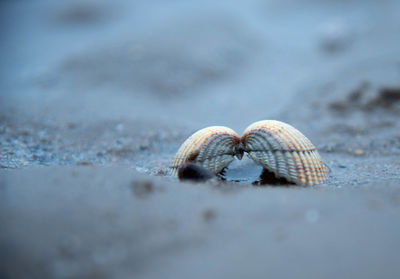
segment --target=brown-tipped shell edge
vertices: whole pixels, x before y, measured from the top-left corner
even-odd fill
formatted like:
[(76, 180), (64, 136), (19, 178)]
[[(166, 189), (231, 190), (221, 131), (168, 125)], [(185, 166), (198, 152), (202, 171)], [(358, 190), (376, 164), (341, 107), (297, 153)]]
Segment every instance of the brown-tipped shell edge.
[(212, 126), (200, 130), (196, 132), (183, 143), (176, 154), (170, 166), (172, 173), (176, 175), (179, 166), (187, 162), (192, 162), (206, 168), (215, 174), (219, 173), (230, 164), (236, 154), (236, 147), (240, 142), (240, 137), (232, 129), (221, 126)]

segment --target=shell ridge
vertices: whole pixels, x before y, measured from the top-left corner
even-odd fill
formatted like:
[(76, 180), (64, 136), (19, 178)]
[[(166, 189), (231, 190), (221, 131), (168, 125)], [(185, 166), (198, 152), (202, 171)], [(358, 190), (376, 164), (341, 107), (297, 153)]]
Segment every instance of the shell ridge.
[(320, 182), (323, 182), (328, 176), (330, 172), (327, 166), (323, 161), (321, 157), (317, 151), (315, 151), (315, 156), (317, 161), (318, 161), (320, 168), (321, 178)]
[(319, 183), (324, 181), (324, 180), (326, 177), (326, 170), (322, 160), (318, 152), (316, 150), (312, 152), (313, 157), (314, 155), (314, 161), (315, 159), (318, 169), (318, 173)]
[(315, 150), (315, 148), (309, 140), (303, 134), (293, 127), (287, 124), (286, 125), (282, 132), (287, 137), (292, 141), (295, 146), (299, 148), (298, 153), (299, 151), (299, 156), (302, 163), (308, 186), (319, 182), (316, 182), (315, 175), (316, 172), (315, 167), (309, 153), (310, 152)]
[[(211, 169), (215, 172), (218, 173), (221, 166), (222, 166), (221, 170), (229, 165), (233, 159), (233, 152), (230, 152), (234, 145), (234, 135), (229, 134), (225, 133), (221, 133), (219, 134), (213, 135), (213, 139), (209, 141), (205, 147), (201, 151), (203, 155), (199, 158), (199, 162), (207, 165)], [(229, 150), (221, 149), (220, 146), (229, 146)], [(226, 156), (232, 157), (226, 160)]]
[(309, 155), (312, 161), (312, 163), (315, 169), (315, 178), (317, 184), (321, 179), (321, 170), (320, 165), (316, 157), (316, 156), (315, 152), (311, 151), (310, 153), (309, 151)]
[(259, 132), (263, 132), (264, 137), (268, 142), (270, 146), (271, 150), (282, 150), (282, 146), (283, 144), (279, 138), (275, 137), (275, 134), (271, 131), (267, 129), (260, 129)]
[[(247, 129), (247, 132), (245, 132), (245, 141), (246, 145), (251, 147), (246, 149), (254, 154), (254, 156), (250, 156), (256, 161), (265, 168), (273, 172), (277, 177), (281, 177), (288, 178), (288, 167), (285, 161), (285, 157), (284, 152), (287, 148), (283, 142), (279, 137), (276, 137), (275, 128), (269, 129), (265, 127), (261, 126), (256, 128), (258, 129), (252, 131)], [(256, 144), (252, 144), (252, 141), (256, 142)], [(254, 148), (255, 145), (258, 148)]]
[(277, 147), (280, 143), (277, 143), (275, 138), (268, 133), (263, 130), (258, 130), (253, 133), (250, 132), (247, 137), (254, 140), (258, 146), (262, 146), (264, 148), (256, 151), (252, 150), (251, 151), (254, 155), (252, 158), (256, 157), (256, 162), (260, 165), (272, 172), (278, 177), (287, 177), (285, 168), (283, 164), (283, 160), (281, 152)]
[(310, 180), (311, 184), (318, 183), (318, 179), (316, 174), (317, 174), (316, 168), (315, 168), (316, 166), (312, 158), (311, 159), (310, 151), (305, 151), (305, 158), (309, 164), (310, 170)]
[(263, 130), (274, 140), (275, 144), (276, 144), (275, 149), (278, 150), (286, 149), (288, 146), (283, 137), (282, 136), (282, 129), (279, 127), (274, 126), (270, 127), (264, 127)]
[[(213, 141), (213, 145), (210, 151), (210, 155), (208, 159), (210, 162), (210, 164), (215, 173), (219, 172), (218, 171), (218, 166), (223, 162), (222, 157), (222, 156), (218, 154), (218, 149), (220, 146), (224, 141), (225, 136), (224, 136), (221, 134)], [(224, 164), (222, 165), (223, 167), (221, 168), (225, 167)]]
[(205, 135), (205, 129), (208, 129), (206, 128), (202, 130), (200, 130), (191, 135), (182, 145), (178, 150), (177, 154), (176, 154), (174, 162), (173, 162), (175, 167), (177, 168), (186, 161), (186, 158), (189, 157), (192, 152), (196, 152), (196, 149), (198, 149), (198, 143), (199, 141), (204, 139)]
[(210, 154), (214, 154), (215, 149), (218, 147), (219, 138), (218, 137), (217, 138), (218, 134), (213, 134), (205, 143), (204, 141), (203, 146), (199, 153), (198, 160), (200, 162), (204, 161), (210, 157)]
[(303, 140), (307, 138), (296, 129), (290, 125), (286, 124), (286, 128), (285, 129), (284, 128), (282, 133), (285, 134), (286, 137), (290, 139), (290, 140), (293, 145), (295, 151), (305, 151), (310, 149), (310, 148), (314, 150), (315, 148), (316, 147), (306, 146), (303, 141)]
[[(264, 168), (275, 174), (276, 174), (276, 170), (275, 169), (270, 166), (275, 164), (264, 164), (266, 165), (259, 163), (256, 162), (257, 164), (262, 166)], [(255, 157), (252, 157), (257, 155), (254, 154), (253, 153), (251, 157), (252, 159)], [(260, 158), (257, 159), (260, 160)], [(255, 159), (254, 161), (256, 161)]]
[(281, 131), (280, 127), (273, 126), (271, 130), (265, 128), (263, 129), (270, 137), (269, 141), (273, 141), (276, 145), (274, 151), (273, 149), (273, 154), (276, 158), (276, 173), (278, 177), (282, 177), (286, 178), (288, 177), (286, 164), (284, 158), (285, 158), (283, 152), (281, 151), (289, 147), (288, 146), (280, 135)]
[(292, 126), (288, 124), (280, 122), (278, 126), (282, 128), (279, 129), (280, 135), (279, 135), (282, 139), (286, 138), (290, 140), (298, 150), (297, 151), (303, 167), (307, 184), (312, 185), (313, 183), (313, 178), (312, 178), (315, 168), (313, 172), (313, 166), (309, 164), (310, 159), (307, 153), (310, 149), (315, 149), (311, 142), (300, 132)]
[[(229, 136), (231, 135), (227, 135), (224, 137), (219, 137), (218, 139), (210, 141), (206, 147), (202, 150), (201, 151), (201, 156), (199, 156), (199, 161), (204, 160), (212, 158), (213, 156), (208, 154), (216, 154), (217, 156), (224, 155), (229, 155), (234, 156), (233, 151), (231, 153), (231, 149), (233, 149), (234, 145), (234, 143), (230, 137)], [(230, 150), (228, 151), (218, 151), (218, 148), (222, 145), (230, 146)], [(210, 148), (211, 145), (211, 150)]]
[(310, 183), (312, 183), (311, 173), (311, 169), (306, 155), (306, 151), (302, 151), (298, 153), (301, 159), (302, 163), (304, 167), (304, 169), (306, 180), (306, 185), (310, 185)]
[[(169, 167), (172, 173), (176, 175), (178, 167), (189, 160), (198, 164), (215, 172), (227, 166), (233, 159), (233, 148), (236, 142), (240, 142), (240, 138), (232, 129), (221, 126), (210, 126), (197, 131), (188, 138), (185, 141), (178, 150)], [(227, 146), (228, 151), (220, 147), (222, 146)]]
[[(257, 163), (260, 165), (264, 166), (264, 164), (271, 164), (271, 167), (275, 164), (275, 158), (270, 156), (268, 161), (268, 156), (271, 155), (267, 152), (271, 152), (272, 148), (269, 142), (265, 140), (265, 139), (262, 134), (253, 133), (255, 134), (251, 134), (247, 135), (250, 136), (249, 141), (251, 145), (251, 146), (258, 145), (256, 146), (261, 146), (264, 148), (259, 151), (261, 152), (256, 152), (257, 156)], [(264, 152), (268, 153), (266, 154), (268, 155), (261, 154)], [(251, 149), (250, 151), (254, 152), (255, 151)], [(271, 159), (273, 159), (274, 160), (272, 163)], [(267, 161), (265, 162), (263, 164), (263, 161)], [(267, 157), (267, 159), (264, 158)], [(254, 142), (255, 144), (252, 143)]]
[(292, 152), (286, 151), (285, 152), (285, 157), (288, 159), (286, 160), (288, 171), (288, 175), (289, 177), (293, 177), (294, 180), (297, 180), (298, 178), (297, 169)]
[(300, 184), (304, 184), (308, 181), (306, 179), (305, 168), (304, 164), (301, 158), (300, 157), (299, 153), (295, 152), (294, 151), (293, 155), (296, 161), (297, 168), (298, 172), (298, 180), (295, 182)]
[(277, 151), (276, 150), (275, 155), (277, 159), (276, 160), (277, 176), (280, 177), (288, 177), (287, 172), (287, 168), (284, 155), (282, 151)]

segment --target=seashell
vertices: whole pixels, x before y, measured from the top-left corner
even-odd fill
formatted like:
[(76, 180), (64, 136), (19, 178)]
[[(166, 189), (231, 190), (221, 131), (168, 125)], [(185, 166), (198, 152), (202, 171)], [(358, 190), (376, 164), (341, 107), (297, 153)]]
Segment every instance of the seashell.
[(277, 178), (284, 178), (290, 182), (311, 185), (321, 183), (327, 179), (329, 172), (327, 167), (322, 160), (314, 145), (299, 131), (290, 125), (279, 121), (271, 120), (265, 120), (256, 122), (250, 125), (244, 132), (241, 139), (244, 149), (255, 162), (269, 171), (273, 172)]
[(243, 150), (239, 148), (240, 142), (240, 137), (232, 129), (221, 126), (212, 126), (200, 130), (195, 133), (186, 140), (179, 149), (174, 158), (170, 166), (172, 173), (176, 175), (179, 167), (186, 162), (191, 162), (210, 170), (212, 173), (217, 174), (230, 164), (235, 155), (240, 159), (243, 154)]

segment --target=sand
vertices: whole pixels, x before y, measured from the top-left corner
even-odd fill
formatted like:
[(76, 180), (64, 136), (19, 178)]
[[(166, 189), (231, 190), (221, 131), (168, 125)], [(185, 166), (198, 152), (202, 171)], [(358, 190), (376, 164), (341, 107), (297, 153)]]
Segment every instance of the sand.
[[(0, 4), (0, 174), (0, 278), (266, 278), (395, 278), (399, 276), (400, 190), (400, 22), (398, 1), (293, 1), (174, 1), (167, 3), (160, 1), (64, 1), (4, 2)], [(272, 185), (253, 186), (262, 169), (247, 158), (233, 162), (226, 172), (227, 180), (185, 184), (166, 174), (168, 164), (182, 142), (196, 130), (213, 125), (225, 125), (240, 133), (250, 124), (261, 119), (277, 119), (294, 125), (313, 142), (332, 172), (326, 183), (312, 187)]]

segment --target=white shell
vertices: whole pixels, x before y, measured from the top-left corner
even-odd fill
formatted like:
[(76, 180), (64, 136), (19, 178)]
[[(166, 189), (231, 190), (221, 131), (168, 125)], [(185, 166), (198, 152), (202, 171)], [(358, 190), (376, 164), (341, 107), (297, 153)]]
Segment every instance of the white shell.
[(233, 159), (235, 154), (235, 148), (240, 142), (240, 138), (232, 129), (221, 126), (212, 126), (200, 130), (195, 133), (186, 140), (179, 149), (171, 163), (170, 168), (172, 169), (172, 173), (176, 175), (178, 167), (186, 162), (192, 162), (208, 169), (216, 174), (220, 173), (223, 169), (229, 165)]
[(321, 183), (327, 179), (329, 173), (328, 169), (322, 160), (314, 145), (299, 131), (290, 125), (279, 121), (271, 120), (266, 120), (253, 123), (244, 132), (241, 139), (245, 150), (254, 161), (268, 170), (272, 172), (279, 178), (284, 178), (290, 182), (311, 185)]

